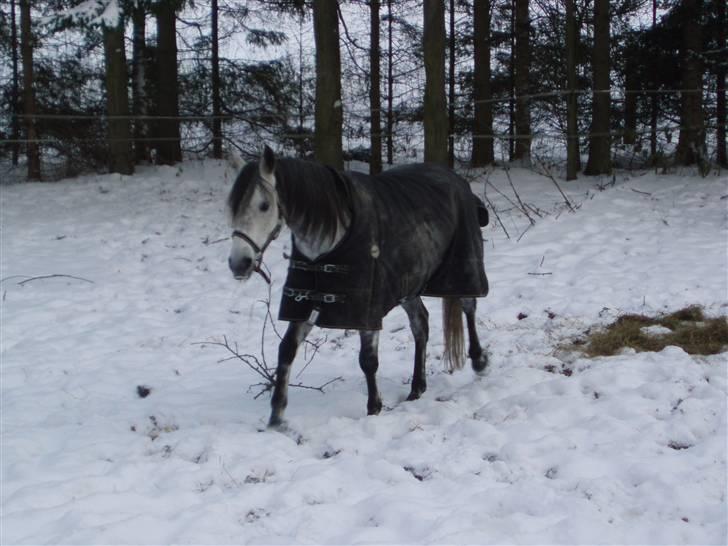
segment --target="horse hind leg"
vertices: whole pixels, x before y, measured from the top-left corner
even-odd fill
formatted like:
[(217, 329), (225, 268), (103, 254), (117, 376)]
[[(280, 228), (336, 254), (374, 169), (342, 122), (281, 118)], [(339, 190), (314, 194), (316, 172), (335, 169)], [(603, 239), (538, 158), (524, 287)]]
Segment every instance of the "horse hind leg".
[(375, 415), (381, 412), (382, 404), (376, 381), (376, 374), (378, 367), (378, 348), (379, 332), (362, 330), (360, 333), (360, 339), (361, 343), (359, 357), (359, 363), (361, 368), (365, 375), (368, 391), (367, 411), (368, 415)]
[(298, 348), (312, 329), (312, 325), (307, 322), (291, 322), (279, 345), (278, 361), (275, 382), (271, 404), (272, 410), (268, 426), (272, 428), (280, 428), (283, 424), (283, 415), (286, 408), (288, 399), (287, 395), (289, 378), (291, 365), (295, 357)]
[(468, 356), (470, 357), (473, 370), (479, 373), (484, 371), (488, 364), (488, 353), (482, 349), (476, 330), (476, 320), (475, 315), (477, 303), (475, 298), (461, 298), (461, 304), (466, 318), (469, 340)]
[(415, 342), (415, 353), (413, 377), (411, 387), (411, 391), (407, 399), (410, 401), (418, 399), (427, 390), (426, 377), (426, 348), (429, 335), (429, 314), (420, 297), (416, 297), (403, 303), (402, 306), (407, 314), (412, 332)]

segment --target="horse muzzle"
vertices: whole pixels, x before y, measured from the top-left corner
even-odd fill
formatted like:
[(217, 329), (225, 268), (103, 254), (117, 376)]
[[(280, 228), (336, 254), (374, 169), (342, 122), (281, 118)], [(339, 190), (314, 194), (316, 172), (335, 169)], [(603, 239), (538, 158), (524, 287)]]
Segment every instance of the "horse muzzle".
[(255, 264), (253, 259), (246, 256), (235, 259), (229, 256), (228, 263), (229, 267), (233, 275), (236, 280), (248, 280), (253, 273)]

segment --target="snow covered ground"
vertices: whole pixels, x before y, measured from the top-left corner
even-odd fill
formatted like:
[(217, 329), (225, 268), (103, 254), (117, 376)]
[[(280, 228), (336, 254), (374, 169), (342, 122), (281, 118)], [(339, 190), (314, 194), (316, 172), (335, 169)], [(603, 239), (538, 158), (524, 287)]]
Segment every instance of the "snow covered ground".
[[(386, 410), (376, 418), (365, 416), (366, 387), (357, 363), (358, 336), (340, 331), (313, 330), (322, 348), (297, 381), (316, 386), (340, 376), (325, 392), (291, 388), (288, 413), (290, 434), (263, 431), (269, 410), (267, 394), (255, 400), (254, 374), (216, 346), (195, 343), (228, 338), (243, 352), (260, 354), (267, 287), (260, 277), (240, 285), (227, 272), (228, 232), (222, 207), (231, 176), (220, 163), (204, 162), (173, 168), (147, 168), (132, 177), (94, 176), (56, 183), (2, 187), (2, 318), (2, 511), (1, 544), (149, 544), (154, 543), (245, 544), (726, 544), (726, 354), (696, 359), (677, 348), (591, 360), (565, 353), (558, 345), (625, 312), (660, 312), (700, 303), (711, 316), (728, 312), (726, 247), (728, 178), (642, 173), (601, 180), (561, 184), (579, 210), (569, 213), (550, 179), (524, 170), (510, 171), (521, 200), (540, 213), (534, 226), (510, 203), (515, 197), (503, 171), (490, 173), (486, 194), (495, 205), (510, 240), (494, 216), (484, 235), (491, 294), (478, 305), (479, 326), (493, 362), (486, 376), (476, 376), (468, 369), (449, 376), (443, 370), (439, 301), (430, 299), (429, 390), (420, 401), (406, 403), (414, 348), (403, 311), (395, 310), (384, 321), (378, 375)], [(291, 244), (284, 235), (271, 246), (265, 259), (273, 274), (272, 300), (275, 314), (286, 266), (282, 254)], [(273, 362), (278, 338), (269, 326), (265, 333), (266, 358)], [(144, 399), (138, 395), (139, 384), (152, 389)], [(72, 276), (28, 280), (48, 273)], [(483, 194), (483, 176), (472, 187)], [(294, 375), (303, 368), (303, 355), (294, 366)]]

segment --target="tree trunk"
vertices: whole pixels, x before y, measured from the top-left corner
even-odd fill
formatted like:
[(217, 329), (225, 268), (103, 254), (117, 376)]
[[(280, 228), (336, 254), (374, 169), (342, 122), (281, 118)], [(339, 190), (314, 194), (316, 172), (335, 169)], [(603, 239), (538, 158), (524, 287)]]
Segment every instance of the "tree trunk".
[(33, 72), (33, 52), (31, 22), (30, 0), (20, 0), (19, 4), (20, 12), (21, 40), (21, 53), (23, 72), (23, 97), (25, 120), (25, 132), (27, 164), (28, 168), (27, 175), (27, 180), (40, 180), (41, 176), (40, 161), (40, 155), (35, 117), (37, 113), (33, 88), (34, 79)]
[(576, 179), (580, 164), (579, 157), (578, 124), (578, 106), (576, 90), (577, 73), (576, 62), (577, 34), (574, 0), (566, 0), (566, 44), (567, 66), (567, 88), (569, 92), (567, 96), (567, 181)]
[(392, 33), (393, 29), (392, 20), (392, 0), (387, 0), (388, 20), (388, 51), (387, 55), (388, 59), (387, 74), (387, 115), (386, 128), (387, 150), (387, 164), (393, 165), (393, 128), (394, 124), (393, 107), (393, 88), (394, 84), (393, 73), (393, 44)]
[(508, 155), (509, 161), (514, 160), (515, 150), (515, 92), (515, 70), (516, 48), (516, 9), (515, 0), (510, 0), (510, 60), (508, 64), (508, 70), (510, 94), (509, 103), (509, 125), (508, 130), (509, 134), (508, 149)]
[[(654, 88), (650, 98), (650, 156), (653, 162), (656, 160), (657, 148), (657, 133), (658, 111), (658, 96)], [(656, 27), (657, 0), (652, 0), (652, 30), (654, 31)], [(656, 75), (658, 67), (654, 65), (651, 67), (653, 87), (657, 87), (657, 77)]]
[(11, 107), (11, 140), (13, 140), (12, 147), (12, 165), (17, 166), (19, 161), (19, 141), (20, 137), (19, 124), (19, 78), (18, 55), (18, 45), (16, 15), (16, 0), (11, 0), (11, 42), (12, 70)]
[(212, 131), (213, 157), (216, 159), (222, 159), (222, 142), (223, 138), (222, 129), (220, 85), (219, 53), (218, 4), (218, 0), (211, 0), (211, 80), (212, 102)]
[(592, 113), (592, 121), (590, 133), (589, 157), (584, 174), (589, 175), (609, 174), (611, 170), (610, 123), (610, 59), (609, 0), (595, 0), (594, 7), (594, 16), (595, 22), (593, 54), (593, 83), (594, 87)]
[(453, 169), (455, 159), (454, 146), (455, 142), (454, 138), (455, 132), (455, 57), (455, 0), (449, 0), (449, 42), (448, 46), (449, 52), (449, 62), (448, 67), (449, 71), (448, 78), (448, 166)]
[(425, 72), (426, 77), (424, 99), (424, 132), (425, 144), (424, 161), (447, 164), (448, 147), (447, 136), (447, 107), (445, 97), (445, 39), (444, 6), (443, 0), (424, 0), (423, 9), (424, 18), (423, 41)]
[(136, 3), (132, 9), (132, 24), (133, 28), (132, 39), (132, 112), (134, 116), (134, 122), (133, 127), (135, 160), (137, 163), (149, 161), (148, 124), (147, 116), (149, 112), (147, 82), (149, 62), (146, 44), (146, 9), (142, 3)]
[(703, 68), (700, 56), (702, 52), (702, 27), (700, 21), (702, 0), (682, 0), (681, 5), (683, 26), (682, 31), (681, 63), (682, 83), (680, 125), (679, 139), (675, 155), (675, 163), (681, 165), (689, 165), (700, 162), (703, 158), (704, 149), (704, 132), (702, 102)]
[(103, 34), (106, 76), (105, 75), (108, 122), (109, 171), (124, 174), (132, 174), (134, 170), (131, 145), (131, 136), (127, 88), (128, 83), (124, 39), (124, 31), (123, 18), (120, 17), (118, 24), (114, 27), (103, 26)]
[(473, 138), (471, 162), (474, 167), (479, 167), (491, 164), (494, 160), (493, 123), (493, 108), (492, 104), (491, 71), (490, 65), (491, 61), (490, 46), (491, 26), (491, 0), (481, 0), (475, 2), (473, 7), (474, 27), (474, 113)]
[(515, 88), (516, 100), (515, 123), (516, 138), (515, 143), (515, 153), (513, 159), (518, 160), (525, 165), (530, 165), (531, 132), (530, 123), (529, 100), (527, 96), (529, 91), (530, 48), (529, 39), (530, 28), (529, 7), (529, 0), (515, 0), (515, 37), (516, 41), (515, 60)]
[[(725, 61), (717, 63), (716, 72), (717, 85), (716, 86), (717, 93), (716, 116), (717, 125), (716, 134), (716, 154), (718, 164), (724, 167), (728, 167), (728, 159), (726, 153), (726, 65)], [(728, 24), (726, 17), (726, 5), (724, 0), (714, 0), (716, 7), (716, 16), (718, 23), (718, 48), (726, 51), (726, 27)]]
[(628, 48), (625, 70), (625, 87), (624, 110), (624, 125), (623, 144), (634, 146), (636, 143), (637, 117), (637, 95), (639, 83), (638, 78), (632, 58), (631, 52)]
[(371, 113), (370, 146), (371, 151), (370, 164), (370, 174), (376, 174), (382, 172), (381, 100), (380, 79), (380, 0), (370, 0), (370, 25), (371, 29), (370, 48), (370, 107)]
[(157, 4), (157, 61), (156, 65), (157, 87), (157, 113), (159, 117), (157, 121), (157, 161), (162, 164), (173, 164), (182, 160), (181, 153), (177, 81), (178, 77), (176, 31), (176, 3), (170, 0), (165, 0)]
[(317, 0), (313, 5), (314, 32), (316, 51), (316, 92), (315, 115), (315, 156), (317, 160), (338, 169), (343, 169), (342, 136), (343, 116), (341, 98), (341, 70), (337, 2), (333, 0)]

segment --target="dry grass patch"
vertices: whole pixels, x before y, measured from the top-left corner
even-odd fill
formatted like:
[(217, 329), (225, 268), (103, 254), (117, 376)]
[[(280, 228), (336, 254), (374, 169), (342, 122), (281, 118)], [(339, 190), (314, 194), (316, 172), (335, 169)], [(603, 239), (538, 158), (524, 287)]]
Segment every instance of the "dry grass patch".
[(621, 316), (605, 328), (597, 331), (588, 331), (585, 338), (576, 341), (571, 348), (580, 350), (592, 357), (613, 355), (628, 347), (640, 352), (647, 351), (660, 351), (668, 346), (678, 346), (690, 354), (706, 355), (715, 354), (728, 350), (728, 321), (727, 317), (706, 318), (701, 307), (691, 306), (669, 314), (653, 317), (636, 314), (628, 314)]

